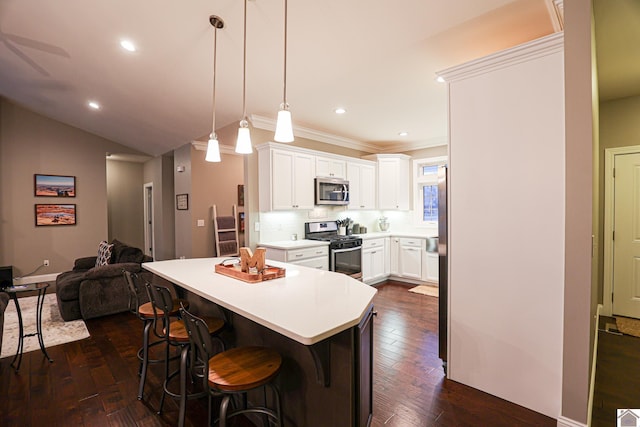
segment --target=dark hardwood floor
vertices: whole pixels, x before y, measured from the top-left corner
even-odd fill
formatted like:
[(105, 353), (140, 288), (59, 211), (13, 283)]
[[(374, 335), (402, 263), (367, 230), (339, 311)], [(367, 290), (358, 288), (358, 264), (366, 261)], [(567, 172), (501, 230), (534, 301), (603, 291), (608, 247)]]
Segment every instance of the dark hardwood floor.
[[(138, 381), (136, 352), (141, 340), (141, 321), (127, 313), (86, 321), (91, 338), (47, 349), (55, 363), (49, 364), (38, 350), (25, 354), (20, 372), (16, 374), (9, 366), (10, 358), (0, 359), (0, 426), (156, 426), (175, 425), (178, 409), (174, 401), (167, 398), (163, 415), (157, 416), (154, 409), (158, 407), (161, 365), (151, 366), (146, 390), (148, 395), (143, 403), (136, 399)], [(374, 414), (372, 422), (373, 427), (453, 426), (556, 426), (555, 420), (458, 383), (445, 379), (438, 353), (437, 326), (437, 298), (407, 292), (410, 286), (393, 281), (380, 286), (374, 302), (378, 314), (374, 321)], [(207, 414), (206, 400), (188, 402), (186, 426), (205, 426)]]
[(596, 373), (591, 427), (608, 427), (616, 425), (617, 409), (640, 409), (640, 338), (627, 335), (623, 335), (606, 332), (603, 327), (598, 333), (598, 351), (596, 361)]

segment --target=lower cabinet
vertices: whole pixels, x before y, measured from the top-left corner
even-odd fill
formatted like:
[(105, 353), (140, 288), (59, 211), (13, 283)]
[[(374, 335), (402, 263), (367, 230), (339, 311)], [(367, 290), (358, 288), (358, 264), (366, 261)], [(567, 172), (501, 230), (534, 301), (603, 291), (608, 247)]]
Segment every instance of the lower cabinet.
[(358, 427), (367, 427), (371, 424), (373, 408), (373, 332), (373, 317), (375, 314), (371, 305), (362, 320), (355, 330), (354, 337), (355, 349), (354, 353), (355, 377), (354, 382), (356, 387), (355, 394), (356, 398), (355, 413), (356, 417), (354, 425)]
[(392, 237), (390, 243), (390, 275), (398, 277), (422, 281), (424, 279), (423, 275), (424, 271), (423, 265), (424, 261), (423, 258), (426, 254), (425, 247), (426, 243), (424, 239), (420, 238), (414, 238)]
[(424, 262), (423, 263), (423, 275), (422, 279), (425, 281), (434, 282), (438, 282), (439, 278), (439, 257), (438, 253), (432, 252), (424, 252), (423, 255)]
[(374, 283), (377, 281), (383, 280), (388, 274), (385, 270), (385, 266), (387, 263), (387, 254), (385, 248), (385, 244), (386, 238), (380, 238), (376, 239), (363, 240), (362, 253), (362, 280), (366, 283)]
[(425, 250), (425, 243), (424, 239), (406, 238), (400, 238), (400, 260), (399, 258), (400, 276), (402, 277), (420, 280), (422, 279), (422, 254)]
[(324, 270), (329, 270), (329, 263), (328, 246), (315, 246), (301, 249), (285, 249), (267, 248), (266, 254), (266, 258), (273, 260)]

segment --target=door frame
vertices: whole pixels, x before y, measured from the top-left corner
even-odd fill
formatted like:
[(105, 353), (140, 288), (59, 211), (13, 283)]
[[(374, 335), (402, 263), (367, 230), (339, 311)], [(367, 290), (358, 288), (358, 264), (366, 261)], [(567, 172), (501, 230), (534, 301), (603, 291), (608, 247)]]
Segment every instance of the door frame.
[[(155, 230), (154, 203), (153, 190), (153, 182), (143, 184), (143, 195), (144, 217), (144, 254), (152, 256), (156, 261)], [(148, 225), (150, 220), (151, 222), (151, 234), (149, 237), (149, 229)], [(151, 244), (152, 251), (149, 254), (149, 244)], [(150, 197), (150, 204), (147, 196), (148, 194)]]
[(603, 239), (604, 250), (603, 263), (603, 304), (602, 314), (608, 316), (612, 316), (613, 302), (612, 300), (613, 296), (613, 241), (612, 237), (613, 233), (614, 206), (613, 193), (615, 189), (615, 181), (613, 175), (616, 155), (633, 154), (640, 153), (640, 145), (611, 148), (605, 149), (604, 190), (604, 216)]

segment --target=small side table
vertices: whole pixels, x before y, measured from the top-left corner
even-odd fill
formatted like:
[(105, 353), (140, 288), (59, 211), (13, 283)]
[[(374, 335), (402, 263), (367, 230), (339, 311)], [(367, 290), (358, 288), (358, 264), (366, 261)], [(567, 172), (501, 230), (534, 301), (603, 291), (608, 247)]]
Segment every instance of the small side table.
[[(42, 335), (42, 312), (45, 293), (50, 284), (47, 283), (38, 283), (34, 284), (19, 285), (6, 288), (4, 291), (8, 293), (15, 303), (19, 324), (19, 338), (17, 351), (11, 363), (16, 372), (20, 369), (24, 344), (24, 338), (33, 336), (37, 336), (41, 351), (50, 362), (53, 362), (46, 351)], [(22, 315), (19, 301), (18, 294), (26, 292), (37, 291), (36, 320), (36, 324), (37, 332), (26, 334), (24, 333)]]

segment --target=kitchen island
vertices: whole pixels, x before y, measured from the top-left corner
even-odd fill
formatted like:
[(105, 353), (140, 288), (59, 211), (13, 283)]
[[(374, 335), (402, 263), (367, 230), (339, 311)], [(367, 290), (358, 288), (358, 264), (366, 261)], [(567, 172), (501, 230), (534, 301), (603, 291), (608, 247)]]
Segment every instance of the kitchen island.
[[(342, 274), (272, 261), (266, 261), (270, 265), (286, 268), (286, 277), (258, 283), (250, 283), (215, 273), (214, 266), (225, 258), (202, 258), (143, 263), (144, 268), (186, 290), (188, 300), (201, 299), (213, 303), (223, 311), (226, 319), (233, 327), (233, 345), (262, 345), (274, 348), (283, 355), (283, 368), (276, 382), (282, 394), (282, 408), (287, 426), (366, 426), (370, 421), (372, 406), (372, 380), (373, 298), (375, 289)], [(261, 401), (260, 393), (249, 397)]]

